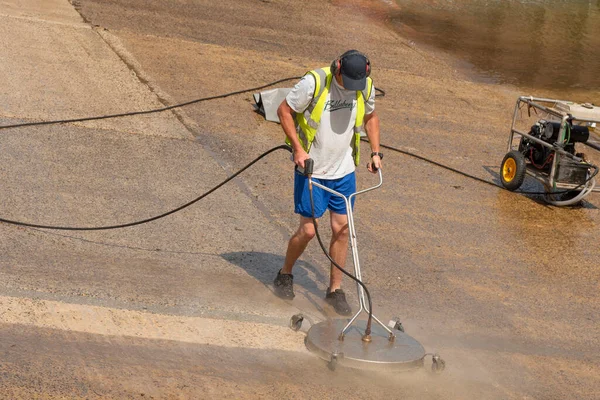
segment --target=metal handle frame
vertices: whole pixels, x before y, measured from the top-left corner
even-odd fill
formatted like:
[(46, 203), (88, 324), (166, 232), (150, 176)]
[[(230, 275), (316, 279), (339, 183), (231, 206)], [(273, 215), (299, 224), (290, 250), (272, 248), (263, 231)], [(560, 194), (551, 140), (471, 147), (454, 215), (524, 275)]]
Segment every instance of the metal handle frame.
[[(340, 197), (344, 200), (347, 210), (348, 224), (355, 276), (358, 280), (362, 281), (362, 277), (359, 257), (358, 252), (357, 239), (352, 208), (352, 199), (358, 195), (374, 190), (382, 186), (383, 182), (381, 169), (378, 170), (379, 179), (379, 183), (372, 187), (358, 191), (346, 197), (346, 196), (336, 191), (322, 185), (312, 180), (312, 177), (309, 177), (309, 182), (313, 185)], [(343, 338), (345, 334), (355, 320), (363, 312), (370, 313), (365, 296), (364, 291), (361, 285), (357, 283), (357, 289), (360, 308), (356, 314), (352, 317), (346, 326), (342, 330), (338, 338)], [(373, 319), (389, 333), (391, 337), (395, 337), (394, 333), (374, 315), (371, 315)]]

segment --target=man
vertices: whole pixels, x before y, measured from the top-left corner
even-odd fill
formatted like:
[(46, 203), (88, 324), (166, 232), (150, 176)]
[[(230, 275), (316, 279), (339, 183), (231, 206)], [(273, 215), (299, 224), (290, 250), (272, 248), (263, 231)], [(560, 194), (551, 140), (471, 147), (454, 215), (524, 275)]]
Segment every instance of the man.
[[(370, 63), (366, 55), (351, 49), (332, 62), (330, 67), (310, 71), (298, 82), (278, 108), (278, 115), (288, 143), (293, 149), (293, 160), (297, 167), (304, 167), (304, 161), (310, 158), (314, 160), (313, 179), (328, 187), (347, 196), (356, 191), (355, 167), (359, 164), (360, 134), (365, 128), (371, 148), (370, 161), (367, 167), (373, 174), (380, 168), (382, 155), (379, 151), (380, 126), (378, 117), (374, 110), (375, 90), (370, 77)], [(284, 264), (274, 280), (275, 293), (280, 297), (291, 300), (294, 296), (292, 268), (315, 234), (307, 178), (296, 170), (294, 186), (295, 212), (300, 215), (300, 226), (289, 241)], [(346, 209), (343, 199), (315, 186), (313, 192), (315, 218), (319, 218), (329, 208), (332, 233), (329, 251), (333, 260), (343, 268), (346, 261), (349, 235)], [(343, 273), (331, 264), (330, 281), (325, 300), (341, 315), (348, 315), (352, 312), (341, 286)]]

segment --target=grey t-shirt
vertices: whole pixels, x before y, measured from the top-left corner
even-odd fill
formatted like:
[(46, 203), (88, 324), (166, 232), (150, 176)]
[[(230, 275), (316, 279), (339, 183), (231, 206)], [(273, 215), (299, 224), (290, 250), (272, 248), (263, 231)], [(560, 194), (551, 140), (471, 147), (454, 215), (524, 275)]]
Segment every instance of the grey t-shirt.
[[(352, 155), (354, 128), (356, 117), (356, 91), (344, 90), (333, 77), (330, 89), (326, 99), (325, 106), (316, 135), (309, 152), (309, 156), (314, 160), (313, 177), (323, 179), (335, 179), (340, 178), (354, 171), (355, 167)], [(286, 100), (289, 106), (297, 113), (304, 112), (312, 100), (315, 88), (315, 81), (313, 76), (309, 74), (303, 77), (287, 95)], [(365, 114), (370, 114), (374, 111), (375, 101), (375, 88), (373, 87), (369, 98), (365, 103)]]

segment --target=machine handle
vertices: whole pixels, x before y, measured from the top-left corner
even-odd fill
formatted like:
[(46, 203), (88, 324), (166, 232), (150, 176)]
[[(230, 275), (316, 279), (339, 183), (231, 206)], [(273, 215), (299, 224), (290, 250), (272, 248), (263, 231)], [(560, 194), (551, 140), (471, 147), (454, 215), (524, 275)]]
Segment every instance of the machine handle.
[(368, 170), (369, 168), (369, 166), (372, 165), (373, 171), (376, 172), (378, 171), (378, 168), (377, 168), (373, 165), (372, 164), (370, 161), (369, 164), (368, 162), (366, 166)]
[(306, 176), (312, 175), (313, 171), (314, 164), (314, 160), (309, 158), (304, 161), (304, 168), (298, 166), (297, 169), (298, 172), (303, 175)]

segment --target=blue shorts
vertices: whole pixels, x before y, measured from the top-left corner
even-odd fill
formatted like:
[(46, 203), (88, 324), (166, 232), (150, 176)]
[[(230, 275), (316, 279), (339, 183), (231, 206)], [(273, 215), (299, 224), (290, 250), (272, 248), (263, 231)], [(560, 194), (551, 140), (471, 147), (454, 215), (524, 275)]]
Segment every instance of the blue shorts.
[[(315, 217), (319, 218), (324, 214), (327, 209), (338, 214), (347, 215), (346, 205), (344, 199), (327, 191), (313, 185), (313, 196)], [(296, 171), (294, 183), (294, 195), (295, 213), (302, 215), (303, 217), (312, 218), (312, 213), (308, 183), (308, 177), (301, 174)], [(343, 177), (334, 180), (312, 178), (313, 182), (317, 182), (324, 186), (336, 191), (347, 197), (356, 191), (356, 182), (355, 173), (353, 172)], [(354, 207), (355, 198), (352, 198), (352, 207)]]

